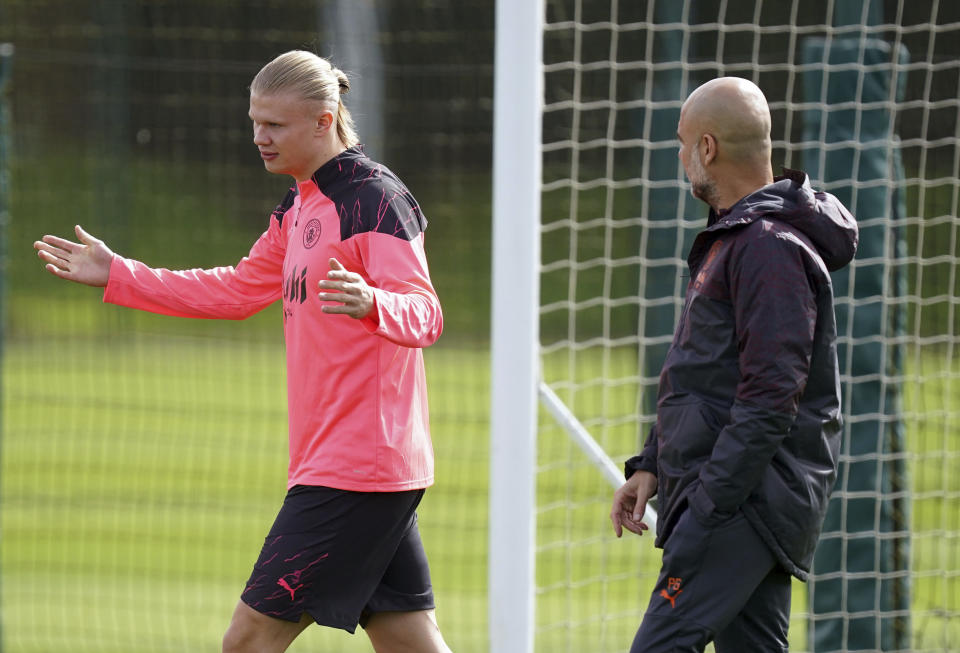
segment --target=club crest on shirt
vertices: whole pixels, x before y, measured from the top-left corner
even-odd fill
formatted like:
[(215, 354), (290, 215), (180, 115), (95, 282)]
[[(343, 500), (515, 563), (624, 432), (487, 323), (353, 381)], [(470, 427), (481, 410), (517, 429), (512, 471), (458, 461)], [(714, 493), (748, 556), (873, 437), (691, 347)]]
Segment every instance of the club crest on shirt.
[(321, 224), (319, 219), (314, 218), (307, 223), (303, 231), (303, 244), (306, 249), (312, 248), (319, 240), (321, 232)]
[(723, 244), (723, 240), (716, 240), (713, 244), (708, 253), (705, 261), (701, 264), (700, 269), (693, 284), (695, 290), (700, 291), (707, 277), (711, 267)]

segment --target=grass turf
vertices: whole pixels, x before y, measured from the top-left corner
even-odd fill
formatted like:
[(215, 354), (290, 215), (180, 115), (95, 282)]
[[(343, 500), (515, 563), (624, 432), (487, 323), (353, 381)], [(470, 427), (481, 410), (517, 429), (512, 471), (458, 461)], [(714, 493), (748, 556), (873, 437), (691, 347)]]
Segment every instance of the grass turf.
[[(163, 327), (158, 323), (131, 336), (118, 324), (110, 337), (22, 337), (5, 343), (2, 466), (1, 470), (3, 547), (0, 551), (4, 652), (26, 653), (57, 651), (112, 653), (214, 650), (285, 490), (286, 424), (282, 343), (274, 339), (229, 339), (212, 327), (208, 335), (152, 335)], [(627, 649), (658, 569), (659, 555), (648, 538), (614, 541), (607, 520), (611, 490), (575, 449), (544, 417), (540, 442), (537, 631), (537, 651), (601, 652)], [(460, 652), (487, 651), (486, 590), (488, 451), (488, 351), (439, 345), (426, 351), (438, 476), (421, 509), (421, 527), (434, 574), (440, 624), (452, 649)], [(957, 371), (934, 357), (917, 357), (913, 365), (929, 367), (921, 388), (908, 384), (906, 417), (914, 481), (914, 625), (916, 650), (936, 650), (960, 639), (957, 558), (960, 481), (949, 471), (959, 455)], [(311, 627), (290, 651), (370, 651), (366, 637)], [(596, 428), (596, 432), (616, 458), (635, 446), (634, 428)], [(792, 650), (804, 650), (805, 587), (795, 582)], [(633, 406), (606, 405), (611, 414), (628, 413)]]

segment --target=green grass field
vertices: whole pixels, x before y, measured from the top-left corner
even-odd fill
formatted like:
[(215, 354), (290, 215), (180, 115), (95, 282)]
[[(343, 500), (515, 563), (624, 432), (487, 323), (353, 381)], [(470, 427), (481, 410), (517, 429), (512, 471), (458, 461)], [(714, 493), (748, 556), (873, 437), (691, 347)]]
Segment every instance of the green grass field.
[[(3, 650), (7, 653), (74, 652), (119, 653), (218, 650), (221, 635), (285, 488), (286, 429), (282, 342), (230, 339), (211, 326), (210, 335), (156, 335), (170, 320), (157, 317), (152, 329), (104, 338), (19, 338), (5, 343), (2, 469), (2, 579)], [(615, 541), (606, 522), (611, 489), (546, 418), (541, 433), (540, 516), (538, 527), (538, 651), (585, 653), (627, 650), (660, 560), (650, 538)], [(438, 476), (421, 509), (421, 526), (433, 569), (440, 623), (452, 648), (458, 652), (487, 651), (486, 588), (488, 433), (488, 352), (440, 345), (427, 351)], [(928, 368), (907, 398), (914, 481), (914, 590), (916, 650), (946, 650), (960, 639), (960, 588), (957, 581), (960, 502), (958, 410), (960, 395), (956, 364), (925, 356), (914, 359)], [(370, 651), (366, 638), (312, 627), (291, 651)], [(794, 650), (805, 650), (805, 590), (796, 582), (791, 638)], [(600, 433), (617, 457), (629, 438), (620, 432)], [(606, 406), (614, 414), (631, 410), (628, 406)]]
[[(195, 338), (142, 336), (120, 340), (52, 340), (6, 343), (2, 492), (3, 496), (2, 601), (5, 651), (218, 651), (220, 636), (285, 490), (286, 426), (282, 345)], [(439, 352), (434, 387), (442, 389), (461, 365), (480, 372), (475, 380), (459, 380), (461, 390), (475, 383), (473, 398), (456, 397), (455, 415), (439, 409), (434, 420), (440, 469), (437, 489), (428, 495), (422, 525), (436, 572), (444, 625), (460, 650), (481, 650), (485, 641), (486, 424), (482, 389), (485, 354), (460, 353), (453, 369)], [(366, 639), (315, 629), (294, 650), (368, 650)]]

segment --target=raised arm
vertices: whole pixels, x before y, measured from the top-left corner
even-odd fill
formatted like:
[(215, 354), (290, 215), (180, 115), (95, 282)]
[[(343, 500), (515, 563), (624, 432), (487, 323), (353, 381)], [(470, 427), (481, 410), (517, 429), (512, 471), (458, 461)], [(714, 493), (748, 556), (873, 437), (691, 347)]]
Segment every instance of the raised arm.
[(114, 253), (102, 242), (84, 231), (80, 226), (75, 227), (80, 243), (49, 235), (33, 244), (49, 272), (59, 277), (92, 286), (106, 288), (102, 299), (106, 302), (170, 316), (216, 319), (244, 319), (278, 299), (281, 294), (284, 245), (279, 222), (274, 216), (267, 230), (256, 242), (248, 255), (235, 266), (175, 271), (150, 267), (141, 262), (125, 258)]
[(46, 263), (45, 268), (52, 274), (61, 278), (79, 283), (96, 287), (103, 287), (107, 285), (110, 269), (114, 254), (103, 242), (84, 231), (80, 225), (75, 225), (75, 231), (79, 242), (75, 242), (47, 234), (39, 241), (33, 242), (39, 258)]
[(172, 270), (150, 267), (140, 262), (114, 255), (110, 270), (110, 277), (103, 296), (106, 302), (171, 316), (213, 319), (245, 319), (281, 297), (282, 291), (282, 268), (284, 256), (284, 242), (277, 218), (271, 218), (270, 226), (254, 244), (249, 253), (235, 266), (226, 266), (208, 269)]

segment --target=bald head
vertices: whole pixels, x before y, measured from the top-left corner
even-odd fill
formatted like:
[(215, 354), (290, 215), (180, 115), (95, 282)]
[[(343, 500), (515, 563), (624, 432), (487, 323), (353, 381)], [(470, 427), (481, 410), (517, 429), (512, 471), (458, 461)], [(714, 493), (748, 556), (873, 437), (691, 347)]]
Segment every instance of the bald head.
[(693, 187), (693, 194), (717, 209), (725, 208), (751, 192), (773, 181), (771, 162), (771, 116), (765, 97), (759, 88), (748, 80), (732, 77), (723, 77), (709, 81), (693, 91), (681, 107), (678, 137), (681, 143), (680, 158)]
[(699, 134), (710, 133), (717, 139), (719, 150), (718, 155), (734, 162), (769, 161), (771, 148), (770, 132), (771, 120), (768, 104), (761, 90), (753, 83), (745, 79), (733, 77), (722, 77), (710, 81), (695, 89), (686, 100), (681, 110), (682, 119), (686, 119), (690, 131)]

